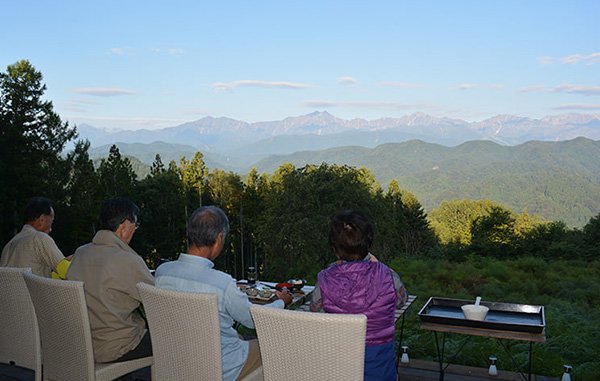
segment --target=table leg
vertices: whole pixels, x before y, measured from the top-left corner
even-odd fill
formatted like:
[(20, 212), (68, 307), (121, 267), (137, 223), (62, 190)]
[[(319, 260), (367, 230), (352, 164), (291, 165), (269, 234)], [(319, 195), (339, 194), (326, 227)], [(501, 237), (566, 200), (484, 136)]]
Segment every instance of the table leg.
[(528, 378), (524, 372), (523, 365), (518, 363), (514, 357), (511, 352), (502, 339), (495, 339), (500, 344), (511, 361), (513, 365), (520, 375), (523, 380), (527, 381), (531, 381), (531, 356), (532, 346), (533, 342), (529, 342), (530, 347), (529, 350), (529, 373)]
[(443, 362), (445, 342), (445, 332), (443, 335), (442, 350), (440, 353), (440, 348), (439, 343), (438, 336), (436, 331), (433, 331), (435, 338), (436, 347), (440, 373), (439, 376), (439, 381), (443, 381), (444, 379), (444, 371)]
[(533, 342), (530, 341), (529, 344), (529, 362), (528, 377), (528, 381), (531, 381), (532, 367), (532, 354)]
[(396, 353), (397, 357), (396, 362), (396, 368), (397, 370), (399, 366), (399, 362), (401, 354), (400, 351), (402, 347), (403, 336), (404, 322), (405, 315), (403, 313), (401, 321), (400, 335), (398, 349)]

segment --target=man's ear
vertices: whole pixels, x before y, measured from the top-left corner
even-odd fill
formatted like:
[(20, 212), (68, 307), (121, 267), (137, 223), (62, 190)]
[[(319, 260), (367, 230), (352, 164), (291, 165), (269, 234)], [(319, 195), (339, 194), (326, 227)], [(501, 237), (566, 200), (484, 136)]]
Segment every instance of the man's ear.
[(117, 228), (114, 233), (122, 240), (125, 241), (126, 236), (125, 225), (125, 221), (127, 220), (124, 220)]
[(216, 259), (220, 254), (224, 245), (224, 236), (222, 232), (217, 235), (215, 242), (212, 248), (212, 252), (211, 254), (212, 260)]

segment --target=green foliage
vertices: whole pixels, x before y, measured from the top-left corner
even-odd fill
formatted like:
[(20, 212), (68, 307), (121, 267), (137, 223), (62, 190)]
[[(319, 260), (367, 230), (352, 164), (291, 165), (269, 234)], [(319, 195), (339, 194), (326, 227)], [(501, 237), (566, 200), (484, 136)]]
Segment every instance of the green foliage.
[(144, 256), (151, 267), (155, 267), (162, 258), (173, 260), (177, 258), (180, 252), (185, 251), (185, 233), (186, 219), (185, 212), (186, 202), (182, 185), (177, 171), (172, 168), (166, 170), (162, 168), (139, 182), (136, 187), (136, 195), (135, 200), (140, 207), (140, 227), (136, 232), (133, 239), (132, 246), (136, 248), (138, 252)]
[(585, 238), (586, 243), (593, 245), (597, 245), (600, 241), (600, 214), (590, 219), (590, 221), (584, 226), (583, 231)]
[(323, 165), (317, 166), (308, 166), (297, 169), (284, 165), (274, 174), (271, 185), (271, 190), (267, 196), (265, 210), (257, 231), (257, 237), (264, 247), (264, 270), (267, 276), (296, 277), (316, 272), (334, 259), (327, 244), (328, 220), (335, 212), (344, 208), (356, 208), (368, 212), (374, 210), (373, 185), (368, 176), (362, 171), (348, 167)]
[(134, 193), (134, 188), (136, 184), (137, 176), (133, 170), (130, 160), (122, 157), (116, 145), (112, 145), (110, 149), (109, 155), (107, 159), (102, 159), (98, 171), (100, 193), (103, 199), (120, 196), (126, 196), (131, 197)]
[(73, 252), (82, 242), (90, 241), (95, 233), (97, 218), (99, 211), (100, 194), (98, 190), (99, 180), (94, 168), (93, 163), (88, 154), (90, 144), (87, 140), (77, 142), (73, 151), (66, 156), (71, 168), (70, 175), (66, 187), (65, 207), (56, 211), (59, 220), (69, 221), (69, 225), (56, 223), (58, 228), (55, 232), (55, 238), (63, 242), (62, 250), (68, 255)]
[(502, 256), (508, 256), (512, 254), (517, 238), (515, 231), (516, 220), (510, 211), (497, 206), (492, 206), (488, 214), (477, 218), (473, 222), (471, 228), (471, 237), (472, 235), (471, 250), (483, 255)]
[(474, 221), (481, 217), (489, 215), (493, 207), (500, 207), (499, 205), (489, 200), (454, 200), (442, 202), (439, 207), (433, 210), (429, 214), (429, 218), (432, 227), (443, 244), (455, 243), (461, 245), (470, 245), (472, 238), (472, 226)]
[[(428, 298), (432, 296), (472, 300), (480, 294), (483, 300), (514, 303), (541, 305), (545, 307), (547, 342), (534, 344), (533, 373), (558, 377), (562, 374), (562, 364), (574, 365), (573, 378), (591, 380), (600, 378), (600, 362), (597, 357), (597, 350), (600, 346), (600, 311), (598, 307), (600, 300), (600, 261), (565, 260), (549, 261), (542, 258), (529, 256), (516, 259), (504, 260), (490, 258), (472, 257), (463, 262), (420, 258), (399, 258), (387, 263), (398, 272), (410, 293), (418, 296), (417, 305), (412, 307), (407, 317), (404, 335), (405, 344), (410, 346), (411, 357), (436, 361), (436, 351), (432, 334), (419, 328), (419, 319), (415, 315)], [(494, 340), (473, 338), (454, 363), (487, 368), (487, 357), (493, 354), (497, 356), (500, 369), (516, 371), (506, 353)], [(504, 341), (523, 367), (527, 362), (528, 343), (515, 341)], [(465, 338), (460, 335), (448, 335), (446, 353), (452, 353)]]
[(0, 189), (0, 243), (6, 242), (20, 227), (22, 221), (20, 213), (29, 197), (43, 195), (52, 197), (58, 200), (62, 199), (63, 188), (68, 179), (68, 168), (60, 153), (68, 142), (76, 137), (76, 129), (61, 121), (60, 117), (54, 112), (52, 102), (43, 100), (42, 97), (46, 89), (42, 76), (28, 61), (24, 60), (8, 66), (6, 72), (0, 72), (0, 178), (2, 185)]
[(357, 167), (367, 167), (383, 185), (394, 179), (416, 195), (428, 212), (446, 200), (490, 198), (516, 212), (526, 209), (531, 213), (540, 216), (545, 220), (563, 220), (571, 227), (581, 227), (592, 217), (600, 212), (600, 157), (600, 142), (584, 138), (578, 138), (569, 141), (555, 142), (530, 142), (516, 146), (504, 146), (488, 141), (471, 141), (452, 148), (416, 140), (399, 143), (381, 145), (371, 149), (352, 147), (345, 147), (320, 151), (299, 152), (289, 156), (275, 156), (260, 162), (259, 171), (273, 171), (283, 162), (289, 162), (293, 165), (300, 166), (310, 163), (343, 163)]

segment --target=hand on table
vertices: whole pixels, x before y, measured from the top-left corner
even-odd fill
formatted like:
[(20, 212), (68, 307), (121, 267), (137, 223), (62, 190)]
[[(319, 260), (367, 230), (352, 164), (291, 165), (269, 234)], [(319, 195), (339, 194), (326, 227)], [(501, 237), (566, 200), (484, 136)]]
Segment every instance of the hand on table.
[(279, 299), (283, 301), (285, 306), (286, 307), (290, 305), (293, 299), (293, 298), (292, 294), (288, 292), (286, 288), (285, 288), (281, 291), (276, 291), (276, 295)]

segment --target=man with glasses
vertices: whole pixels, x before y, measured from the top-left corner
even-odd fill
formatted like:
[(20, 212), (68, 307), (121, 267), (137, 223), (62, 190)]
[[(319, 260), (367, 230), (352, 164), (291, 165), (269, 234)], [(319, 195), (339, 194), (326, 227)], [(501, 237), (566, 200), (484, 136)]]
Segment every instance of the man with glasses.
[(75, 253), (67, 275), (68, 280), (83, 281), (90, 321), (95, 361), (104, 363), (130, 360), (152, 355), (150, 336), (144, 320), (138, 312), (141, 300), (135, 284), (139, 282), (154, 284), (154, 280), (143, 259), (128, 245), (139, 225), (138, 219), (139, 209), (132, 201), (126, 198), (112, 198), (103, 203), (100, 215), (100, 229), (91, 242), (78, 248)]

